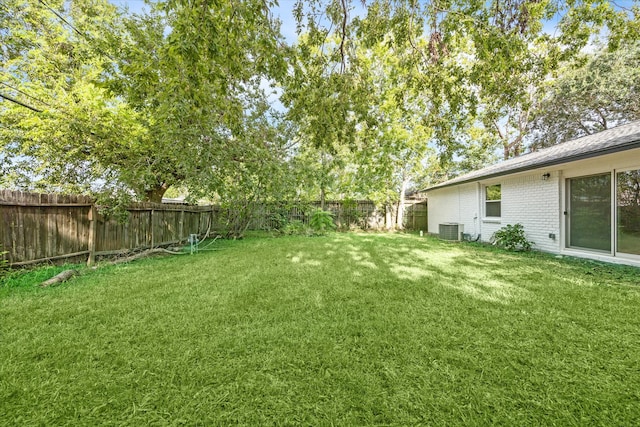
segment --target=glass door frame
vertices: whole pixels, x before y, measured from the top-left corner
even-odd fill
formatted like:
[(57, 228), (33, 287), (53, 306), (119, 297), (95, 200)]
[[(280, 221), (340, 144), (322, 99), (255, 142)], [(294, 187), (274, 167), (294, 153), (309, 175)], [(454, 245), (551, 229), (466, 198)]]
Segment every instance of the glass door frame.
[[(565, 197), (564, 215), (565, 245), (565, 249), (584, 251), (595, 254), (615, 256), (617, 246), (617, 217), (616, 213), (617, 201), (616, 169), (597, 173), (588, 173), (584, 175), (575, 175), (564, 179)], [(610, 185), (609, 184), (610, 210), (610, 228), (609, 232), (610, 246), (610, 250), (601, 250), (571, 245), (571, 181), (576, 179), (608, 175), (609, 175)]]
[[(562, 222), (561, 230), (564, 229), (564, 249), (571, 251), (580, 251), (591, 254), (616, 257), (625, 259), (636, 262), (640, 260), (640, 255), (618, 251), (618, 193), (618, 173), (631, 171), (640, 170), (640, 165), (636, 166), (628, 167), (617, 169), (612, 169), (608, 171), (586, 173), (583, 175), (574, 175), (568, 176), (563, 179), (563, 184), (564, 194), (562, 198), (564, 201), (563, 212), (561, 212)], [(603, 175), (609, 173), (611, 182), (610, 188), (611, 194), (610, 212), (611, 218), (611, 232), (610, 230), (611, 247), (610, 251), (606, 251), (575, 246), (570, 245), (571, 240), (570, 207), (571, 189), (570, 180), (575, 179), (584, 178), (592, 176)]]
[(636, 261), (640, 260), (640, 255), (626, 252), (619, 252), (618, 249), (618, 173), (640, 170), (640, 164), (639, 166), (616, 169), (612, 171), (614, 179), (613, 184), (614, 198), (612, 203), (613, 207), (614, 221), (612, 221), (614, 232), (612, 242), (613, 246), (614, 256)]

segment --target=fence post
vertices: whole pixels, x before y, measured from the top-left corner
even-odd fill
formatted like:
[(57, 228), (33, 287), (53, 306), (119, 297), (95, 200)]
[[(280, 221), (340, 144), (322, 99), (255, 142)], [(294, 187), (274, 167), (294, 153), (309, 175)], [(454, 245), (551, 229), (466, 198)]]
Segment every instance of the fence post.
[(185, 212), (183, 208), (180, 213), (179, 222), (178, 240), (181, 241), (183, 241), (184, 224), (184, 218)]
[(415, 205), (412, 205), (411, 214), (412, 212), (412, 229), (414, 230), (416, 229), (415, 222), (416, 216), (416, 212)]
[(97, 229), (97, 212), (96, 208), (94, 204), (92, 204), (88, 213), (89, 225), (88, 248), (89, 254), (87, 262), (87, 266), (92, 266), (95, 262), (96, 233)]

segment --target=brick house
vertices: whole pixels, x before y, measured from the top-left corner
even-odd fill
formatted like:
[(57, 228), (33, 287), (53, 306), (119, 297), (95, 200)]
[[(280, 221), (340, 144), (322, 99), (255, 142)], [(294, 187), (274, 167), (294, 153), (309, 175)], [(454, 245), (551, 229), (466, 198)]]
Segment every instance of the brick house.
[(444, 227), (457, 226), (457, 236), (473, 240), (489, 241), (495, 231), (508, 224), (521, 223), (529, 240), (533, 242), (535, 249), (548, 252), (640, 266), (640, 120), (508, 160), (458, 177), (427, 189), (428, 201), (428, 231), (432, 234), (440, 234)]

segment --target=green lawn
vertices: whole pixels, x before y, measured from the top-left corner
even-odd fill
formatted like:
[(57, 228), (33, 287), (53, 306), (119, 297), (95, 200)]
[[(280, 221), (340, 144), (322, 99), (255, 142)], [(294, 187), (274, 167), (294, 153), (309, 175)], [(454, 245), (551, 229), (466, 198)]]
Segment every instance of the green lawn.
[(149, 260), (94, 271), (56, 288), (43, 289), (22, 285), (4, 289), (0, 296), (0, 424), (5, 425), (319, 425), (640, 425), (640, 275), (637, 269), (561, 259), (541, 254), (513, 254), (469, 244), (455, 244), (412, 235), (336, 234), (325, 237), (295, 237), (216, 242), (217, 251)]

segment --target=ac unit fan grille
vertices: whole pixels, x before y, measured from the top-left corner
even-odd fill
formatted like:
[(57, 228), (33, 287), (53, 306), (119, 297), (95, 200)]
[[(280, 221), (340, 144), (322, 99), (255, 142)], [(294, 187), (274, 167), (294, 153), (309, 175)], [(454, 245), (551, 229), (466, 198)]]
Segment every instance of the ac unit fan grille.
[(448, 224), (439, 224), (439, 238), (445, 240), (460, 240), (459, 231), (459, 224), (453, 223)]

